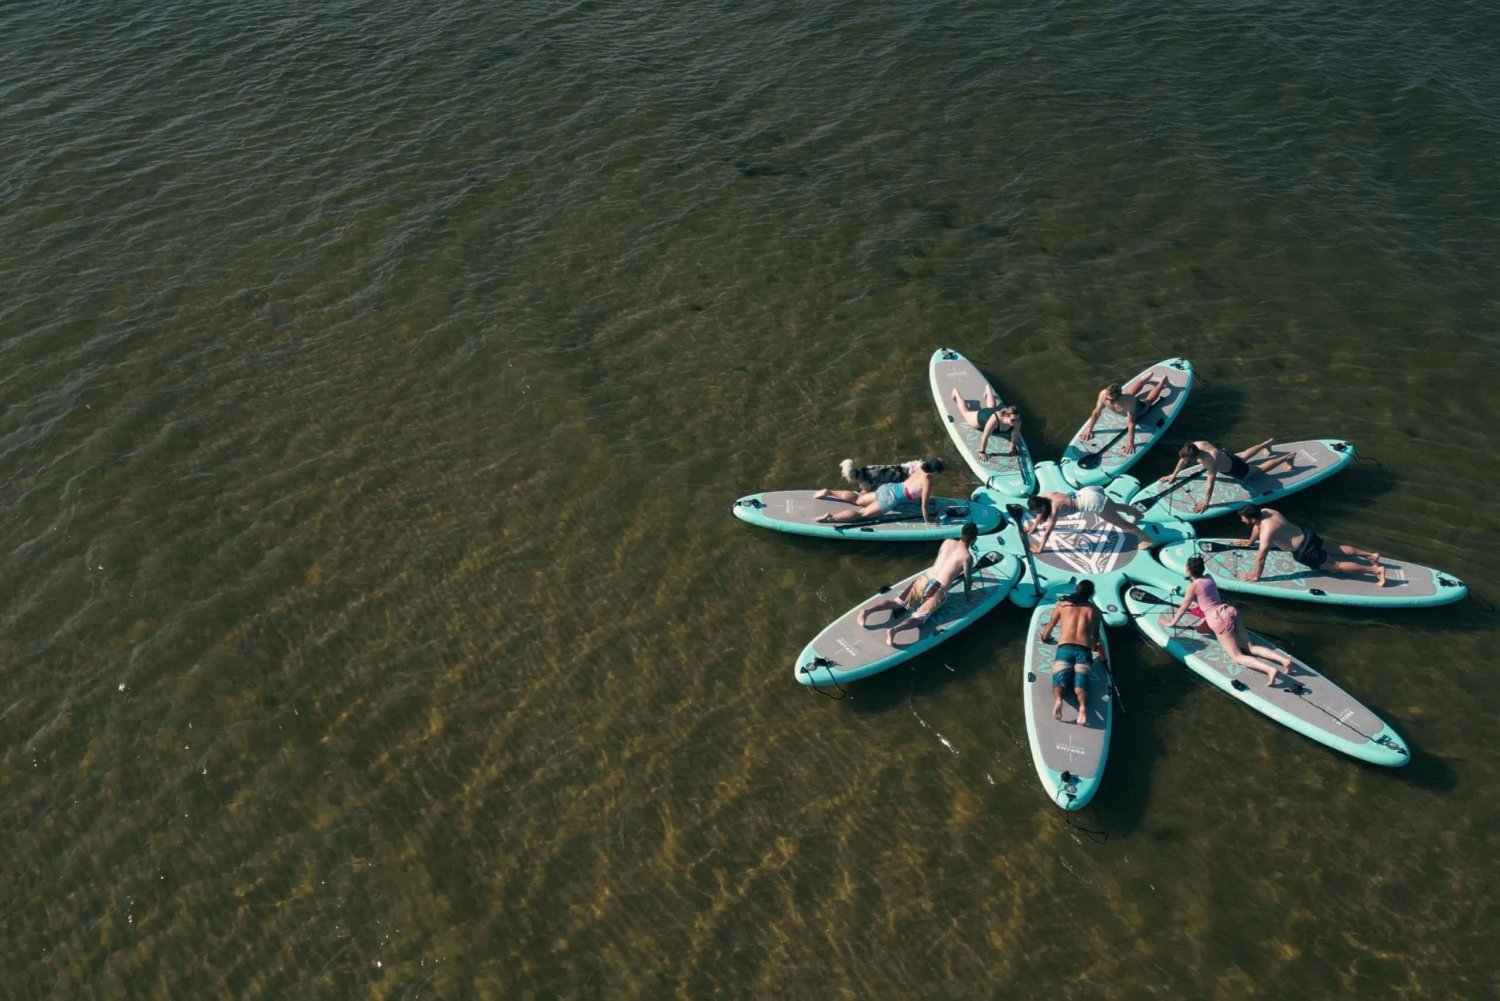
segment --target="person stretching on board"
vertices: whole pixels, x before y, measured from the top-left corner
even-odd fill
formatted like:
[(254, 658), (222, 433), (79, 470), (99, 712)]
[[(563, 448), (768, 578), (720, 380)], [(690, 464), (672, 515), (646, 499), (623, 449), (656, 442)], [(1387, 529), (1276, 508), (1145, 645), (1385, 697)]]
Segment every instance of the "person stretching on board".
[(1041, 553), (1045, 548), (1058, 518), (1075, 512), (1096, 515), (1108, 524), (1142, 540), (1149, 546), (1155, 542), (1152, 538), (1128, 519), (1129, 509), (1111, 499), (1097, 486), (1088, 486), (1071, 493), (1051, 492), (1028, 498), (1027, 507), (1033, 518), (1023, 531), (1028, 538), (1040, 527), (1045, 526), (1045, 531), (1034, 552)]
[(1090, 602), (1095, 590), (1092, 581), (1085, 579), (1078, 582), (1073, 592), (1060, 598), (1040, 638), (1043, 643), (1048, 643), (1055, 627), (1060, 627), (1058, 646), (1051, 673), (1054, 700), (1052, 714), (1054, 719), (1061, 720), (1064, 706), (1063, 698), (1065, 690), (1071, 684), (1078, 703), (1077, 725), (1087, 725), (1087, 688), (1094, 659), (1106, 666), (1106, 661), (1099, 630), (1099, 615)]
[(878, 516), (918, 502), (924, 522), (930, 525), (937, 524), (928, 514), (932, 477), (943, 472), (944, 464), (940, 458), (933, 457), (922, 461), (920, 467), (900, 483), (884, 483), (871, 492), (861, 492), (825, 489), (819, 489), (813, 494), (814, 499), (832, 499), (855, 505), (853, 509), (822, 514), (814, 520), (819, 523), (834, 523), (854, 521)]
[(970, 549), (978, 538), (977, 525), (967, 521), (961, 528), (959, 539), (944, 540), (933, 565), (915, 578), (899, 596), (879, 599), (861, 610), (857, 617), (858, 626), (864, 627), (870, 612), (888, 609), (893, 610), (892, 621), (906, 612), (913, 613), (907, 622), (886, 629), (886, 641), (889, 646), (895, 647), (895, 635), (898, 630), (913, 627), (918, 629), (918, 640), (933, 615), (944, 602), (955, 579), (962, 574), (966, 596), (970, 590), (972, 560)]
[(1111, 383), (1100, 391), (1094, 408), (1079, 436), (1081, 441), (1092, 440), (1095, 423), (1105, 408), (1126, 419), (1128, 429), (1121, 452), (1127, 455), (1134, 453), (1135, 447), (1136, 421), (1146, 413), (1168, 387), (1166, 374), (1157, 377), (1153, 386), (1149, 372), (1134, 379), (1123, 387), (1118, 383)]
[(986, 448), (991, 437), (1010, 438), (1011, 450), (1003, 455), (1012, 456), (1019, 454), (1020, 445), (1021, 421), (1018, 407), (1011, 405), (1000, 405), (990, 386), (986, 385), (978, 409), (970, 409), (967, 401), (955, 387), (950, 396), (968, 424), (982, 432), (980, 443), (976, 455), (981, 461), (988, 461), (991, 457)]
[[(1250, 536), (1237, 544), (1249, 547), (1258, 543), (1258, 552), (1252, 571), (1238, 576), (1247, 581), (1258, 581), (1262, 575), (1268, 551), (1273, 548), (1290, 552), (1295, 561), (1310, 569), (1336, 573), (1374, 575), (1380, 587), (1386, 586), (1387, 569), (1380, 563), (1380, 553), (1361, 550), (1348, 545), (1327, 543), (1310, 528), (1304, 529), (1291, 522), (1274, 509), (1248, 505), (1239, 511), (1240, 520), (1250, 527)], [(1341, 555), (1360, 557), (1368, 561), (1368, 565), (1350, 560), (1340, 560), (1329, 554), (1329, 548)]]
[(1290, 677), (1291, 658), (1273, 648), (1254, 643), (1250, 639), (1237, 608), (1221, 599), (1214, 579), (1204, 573), (1204, 562), (1201, 556), (1192, 556), (1185, 563), (1190, 582), (1173, 618), (1165, 625), (1174, 629), (1192, 605), (1196, 605), (1206, 624), (1233, 662), (1265, 674), (1267, 688), (1274, 685), (1280, 673), (1276, 665)]
[(1211, 503), (1217, 479), (1220, 474), (1241, 482), (1253, 471), (1269, 473), (1281, 465), (1290, 470), (1295, 460), (1295, 453), (1275, 453), (1272, 449), (1275, 443), (1274, 437), (1237, 454), (1225, 452), (1209, 442), (1200, 440), (1182, 446), (1177, 464), (1172, 473), (1159, 479), (1158, 483), (1167, 483), (1175, 479), (1187, 463), (1195, 461), (1207, 475), (1204, 498), (1191, 509), (1196, 513), (1202, 513)]

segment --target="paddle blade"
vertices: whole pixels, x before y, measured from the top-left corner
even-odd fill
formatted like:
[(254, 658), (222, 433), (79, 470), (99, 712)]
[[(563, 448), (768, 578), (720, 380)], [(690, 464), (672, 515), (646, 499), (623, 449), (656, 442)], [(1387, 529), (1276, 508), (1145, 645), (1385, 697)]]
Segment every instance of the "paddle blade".
[(1100, 466), (1102, 459), (1101, 452), (1089, 452), (1078, 459), (1077, 464), (1080, 469), (1089, 470), (1093, 470)]

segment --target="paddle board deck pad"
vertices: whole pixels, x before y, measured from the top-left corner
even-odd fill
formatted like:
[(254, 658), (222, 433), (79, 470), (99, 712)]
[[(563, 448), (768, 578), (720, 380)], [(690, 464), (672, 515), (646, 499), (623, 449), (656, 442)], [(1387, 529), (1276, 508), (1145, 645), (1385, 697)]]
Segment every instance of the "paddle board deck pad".
[[(898, 597), (920, 572), (894, 583), (854, 607), (823, 630), (799, 655), (793, 674), (802, 685), (825, 687), (852, 681), (882, 672), (939, 644), (983, 616), (1003, 601), (1020, 575), (1020, 566), (1015, 557), (1001, 552), (997, 535), (980, 536), (972, 550), (976, 564), (991, 562), (971, 572), (971, 590), (966, 594), (960, 578), (919, 636), (906, 611), (882, 609), (871, 612), (863, 626), (858, 623), (858, 613), (879, 600)], [(886, 642), (886, 631), (894, 622), (909, 622), (894, 634), (894, 647)]]
[(1033, 464), (1023, 436), (1016, 446), (1016, 454), (1011, 455), (1012, 445), (1008, 433), (991, 435), (984, 460), (978, 456), (983, 429), (973, 427), (952, 397), (955, 388), (972, 409), (979, 409), (987, 389), (993, 396), (997, 407), (1005, 403), (972, 362), (951, 349), (940, 348), (932, 355), (929, 366), (929, 378), (935, 401), (950, 436), (971, 470), (986, 487), (1012, 495), (1029, 495), (1035, 488)]
[(1239, 545), (1235, 539), (1197, 539), (1163, 547), (1158, 557), (1164, 566), (1181, 574), (1190, 555), (1202, 555), (1206, 571), (1223, 591), (1330, 604), (1372, 607), (1430, 607), (1459, 601), (1468, 595), (1467, 587), (1461, 580), (1431, 568), (1384, 557), (1380, 560), (1387, 570), (1387, 584), (1382, 588), (1371, 575), (1335, 574), (1307, 568), (1282, 551), (1269, 551), (1261, 578), (1254, 582), (1244, 580), (1238, 575), (1252, 571), (1257, 550)]
[(1185, 405), (1195, 379), (1190, 361), (1182, 358), (1172, 358), (1152, 366), (1121, 384), (1127, 386), (1143, 376), (1149, 376), (1152, 386), (1159, 377), (1167, 380), (1167, 387), (1153, 405), (1137, 419), (1134, 452), (1125, 453), (1127, 419), (1106, 408), (1102, 410), (1093, 429), (1092, 439), (1085, 441), (1080, 437), (1087, 422), (1083, 424), (1065, 449), (1061, 463), (1062, 473), (1069, 482), (1078, 486), (1103, 484), (1131, 468), (1151, 446), (1159, 441)]
[[(1206, 474), (1196, 463), (1171, 483), (1153, 482), (1143, 487), (1129, 502), (1147, 519), (1172, 518), (1193, 522), (1233, 513), (1248, 503), (1264, 504), (1307, 488), (1342, 470), (1355, 458), (1355, 447), (1347, 442), (1335, 438), (1281, 443), (1272, 446), (1270, 454), (1294, 456), (1292, 467), (1280, 466), (1268, 473), (1254, 470), (1243, 480), (1235, 480), (1221, 474), (1216, 478), (1213, 503), (1200, 513), (1193, 508), (1205, 499)], [(1250, 462), (1263, 461), (1266, 456), (1262, 454)]]
[(815, 520), (820, 514), (851, 510), (852, 504), (830, 499), (814, 500), (812, 489), (758, 493), (741, 498), (733, 504), (733, 514), (747, 523), (788, 533), (815, 537), (889, 542), (896, 541), (927, 541), (956, 538), (967, 521), (973, 520), (981, 535), (995, 531), (1001, 520), (1000, 513), (991, 507), (960, 499), (929, 497), (929, 512), (936, 523), (931, 525), (924, 523), (918, 505), (912, 505), (868, 519), (842, 523), (820, 523)]
[[(1097, 604), (1107, 625), (1126, 626), (1129, 617), (1119, 599), (1119, 590), (1128, 581), (1158, 582), (1169, 587), (1180, 580), (1153, 558), (1136, 537), (1121, 531), (1095, 514), (1077, 513), (1058, 518), (1044, 553), (1030, 553), (1017, 521), (1030, 522), (1025, 510), (1026, 499), (1001, 495), (982, 489), (976, 492), (976, 506), (992, 504), (1013, 510), (1000, 534), (1003, 549), (1022, 562), (1023, 576), (1010, 595), (1013, 602), (1022, 607), (1034, 607), (1046, 592), (1086, 577), (1094, 581)], [(1068, 493), (1074, 489), (1063, 479), (1056, 463), (1044, 462), (1036, 467), (1039, 491)], [(1180, 522), (1166, 521), (1152, 523), (1146, 531), (1164, 543), (1193, 537), (1192, 527)], [(1125, 477), (1102, 488), (1107, 495), (1120, 502), (1140, 486), (1133, 478)]]
[[(1052, 717), (1053, 696), (1052, 671), (1058, 648), (1056, 629), (1050, 641), (1044, 643), (1040, 637), (1056, 608), (1055, 593), (1048, 593), (1032, 615), (1023, 674), (1023, 706), (1033, 761), (1045, 792), (1063, 810), (1079, 810), (1092, 799), (1101, 781), (1108, 754), (1114, 716), (1107, 664), (1096, 657), (1092, 664), (1086, 693), (1087, 711), (1084, 724), (1077, 723), (1078, 707), (1072, 684), (1065, 685), (1062, 720)], [(1107, 645), (1101, 626), (1101, 641)]]
[[(1138, 629), (1148, 638), (1226, 694), (1303, 735), (1333, 749), (1376, 765), (1403, 766), (1410, 760), (1409, 751), (1394, 730), (1360, 702), (1318, 672), (1293, 656), (1290, 671), (1284, 671), (1274, 686), (1268, 687), (1263, 674), (1233, 662), (1215, 637), (1191, 624), (1200, 621), (1188, 616), (1174, 628), (1167, 628), (1176, 606), (1169, 593), (1137, 585), (1126, 590), (1124, 598)], [(1284, 649), (1251, 632), (1252, 642), (1277, 649)]]

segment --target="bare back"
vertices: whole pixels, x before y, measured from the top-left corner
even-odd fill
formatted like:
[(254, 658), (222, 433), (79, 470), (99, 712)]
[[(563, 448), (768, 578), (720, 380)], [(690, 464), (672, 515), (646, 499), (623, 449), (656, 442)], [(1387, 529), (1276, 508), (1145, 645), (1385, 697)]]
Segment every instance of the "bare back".
[(1057, 640), (1059, 644), (1073, 644), (1092, 649), (1097, 636), (1098, 620), (1098, 612), (1090, 603), (1076, 604), (1066, 601), (1059, 601), (1053, 614), (1058, 631)]
[(928, 574), (934, 578), (945, 588), (950, 588), (953, 582), (962, 576), (965, 569), (970, 565), (971, 559), (968, 547), (961, 539), (949, 539), (942, 543), (938, 556)]
[(1260, 523), (1260, 542), (1270, 548), (1293, 552), (1302, 541), (1303, 530), (1273, 509), (1265, 508), (1263, 512), (1264, 516)]

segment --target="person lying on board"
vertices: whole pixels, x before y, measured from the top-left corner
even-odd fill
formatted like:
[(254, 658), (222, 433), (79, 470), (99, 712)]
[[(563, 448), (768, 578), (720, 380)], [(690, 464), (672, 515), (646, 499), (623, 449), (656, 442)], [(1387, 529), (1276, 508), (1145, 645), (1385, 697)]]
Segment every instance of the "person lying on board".
[(1201, 556), (1192, 556), (1185, 563), (1190, 582), (1173, 618), (1165, 625), (1173, 629), (1194, 604), (1205, 623), (1234, 663), (1265, 674), (1267, 687), (1274, 685), (1279, 676), (1278, 665), (1290, 678), (1291, 658), (1275, 649), (1252, 642), (1236, 607), (1222, 600), (1212, 577), (1204, 573), (1204, 562)]
[(981, 431), (981, 438), (976, 456), (984, 462), (992, 457), (986, 450), (991, 437), (1010, 438), (1011, 450), (995, 457), (1017, 455), (1020, 449), (1021, 419), (1018, 406), (1010, 405), (1000, 405), (991, 387), (986, 385), (978, 408), (970, 408), (967, 401), (955, 387), (950, 396), (968, 424)]
[(940, 458), (933, 457), (922, 461), (919, 468), (900, 483), (884, 483), (872, 491), (861, 492), (825, 489), (819, 489), (813, 494), (814, 499), (833, 499), (854, 505), (852, 509), (819, 515), (814, 521), (820, 523), (835, 523), (853, 521), (873, 517), (919, 503), (923, 521), (931, 526), (938, 523), (929, 516), (929, 503), (931, 492), (931, 478), (944, 470), (944, 464)]
[(1087, 725), (1087, 692), (1093, 663), (1096, 658), (1103, 666), (1106, 661), (1099, 629), (1099, 614), (1090, 602), (1095, 589), (1092, 580), (1085, 579), (1078, 582), (1073, 592), (1059, 599), (1040, 638), (1043, 643), (1049, 643), (1054, 627), (1060, 627), (1058, 646), (1051, 672), (1054, 699), (1052, 714), (1054, 719), (1061, 719), (1064, 706), (1063, 697), (1066, 689), (1072, 686), (1078, 704), (1077, 725)]
[(1028, 525), (1023, 528), (1023, 543), (1029, 544), (1031, 535), (1040, 527), (1046, 527), (1041, 540), (1033, 551), (1038, 554), (1044, 551), (1053, 532), (1057, 518), (1074, 513), (1094, 514), (1112, 526), (1137, 537), (1149, 546), (1155, 542), (1149, 535), (1130, 520), (1131, 510), (1110, 498), (1098, 486), (1089, 486), (1070, 493), (1054, 492), (1036, 495), (1028, 499), (1027, 508), (1033, 517)]
[[(1241, 521), (1251, 528), (1249, 537), (1237, 543), (1246, 547), (1258, 544), (1257, 556), (1252, 571), (1238, 575), (1246, 581), (1258, 581), (1262, 575), (1268, 551), (1273, 548), (1291, 553), (1294, 560), (1309, 569), (1335, 573), (1374, 576), (1381, 587), (1386, 585), (1387, 570), (1380, 561), (1380, 553), (1361, 550), (1348, 545), (1327, 543), (1310, 528), (1301, 528), (1273, 509), (1248, 504), (1238, 512)], [(1328, 550), (1368, 560), (1368, 564), (1335, 558)]]
[(1135, 445), (1136, 423), (1162, 395), (1168, 384), (1166, 374), (1156, 377), (1154, 385), (1149, 370), (1122, 387), (1120, 383), (1111, 383), (1100, 391), (1094, 408), (1079, 436), (1082, 441), (1092, 440), (1094, 425), (1105, 408), (1126, 419), (1128, 429), (1121, 452), (1127, 455), (1134, 453)]
[(1210, 505), (1218, 476), (1223, 475), (1242, 482), (1252, 472), (1268, 473), (1282, 466), (1290, 470), (1295, 461), (1295, 453), (1277, 453), (1272, 450), (1276, 440), (1272, 438), (1239, 453), (1228, 453), (1207, 441), (1200, 440), (1183, 445), (1179, 452), (1179, 459), (1172, 473), (1157, 481), (1165, 484), (1175, 479), (1187, 463), (1196, 462), (1207, 474), (1204, 499), (1191, 509), (1201, 513)]
[(961, 528), (959, 538), (943, 541), (933, 565), (921, 574), (897, 596), (881, 598), (861, 610), (857, 617), (858, 626), (864, 627), (870, 612), (888, 609), (893, 610), (892, 622), (905, 611), (912, 614), (906, 622), (892, 625), (886, 632), (886, 641), (889, 646), (895, 647), (895, 635), (898, 630), (916, 626), (920, 638), (932, 616), (943, 604), (955, 579), (963, 575), (966, 597), (970, 590), (972, 561), (970, 549), (978, 538), (977, 525), (967, 521)]

